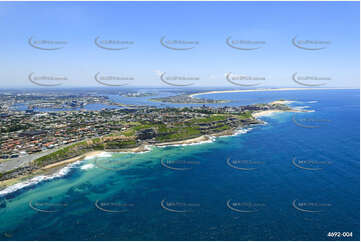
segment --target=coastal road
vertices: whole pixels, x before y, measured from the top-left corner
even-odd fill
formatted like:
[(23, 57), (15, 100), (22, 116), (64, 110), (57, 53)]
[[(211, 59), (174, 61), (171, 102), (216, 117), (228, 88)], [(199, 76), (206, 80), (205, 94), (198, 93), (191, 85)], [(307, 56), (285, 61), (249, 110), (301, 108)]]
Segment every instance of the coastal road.
[(0, 160), (0, 173), (1, 173), (15, 169), (19, 167), (21, 167), (25, 166), (35, 159), (53, 152), (56, 150), (47, 150), (37, 153), (20, 157), (16, 158), (9, 159), (5, 160)]
[[(41, 157), (54, 152), (58, 150), (62, 149), (75, 143), (81, 142), (84, 141), (93, 139), (91, 138), (87, 138), (82, 140), (81, 140), (61, 146), (56, 148), (43, 151), (33, 154), (11, 159), (3, 160), (0, 159), (0, 173), (1, 173), (25, 166), (32, 162), (34, 160)], [(92, 138), (96, 138), (99, 136), (96, 136)]]

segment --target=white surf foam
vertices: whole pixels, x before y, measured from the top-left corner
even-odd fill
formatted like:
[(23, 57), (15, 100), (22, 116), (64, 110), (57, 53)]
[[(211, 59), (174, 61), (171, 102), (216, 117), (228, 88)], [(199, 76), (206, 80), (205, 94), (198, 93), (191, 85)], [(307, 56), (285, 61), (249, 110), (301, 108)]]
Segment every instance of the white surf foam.
[(254, 128), (248, 127), (250, 128), (243, 128), (236, 130), (232, 135), (228, 135), (218, 136), (214, 138), (231, 137), (236, 136), (247, 133), (248, 132), (252, 130)]
[(215, 141), (215, 137), (213, 136), (209, 136), (209, 139), (204, 141), (194, 142), (195, 143), (179, 144), (171, 144), (159, 145), (156, 146), (160, 147), (167, 147), (169, 146), (176, 147), (189, 146), (202, 144), (209, 143), (211, 143)]
[(52, 180), (56, 178), (59, 178), (64, 176), (70, 172), (72, 168), (81, 163), (83, 161), (78, 161), (76, 162), (71, 164), (61, 169), (57, 172), (51, 175), (43, 175), (37, 176), (26, 181), (15, 184), (4, 189), (0, 191), (0, 196), (3, 196), (17, 191), (24, 188), (35, 185), (44, 181)]
[(296, 101), (283, 101), (282, 103), (286, 105), (298, 102)]
[(112, 153), (110, 152), (104, 152), (106, 151), (102, 152), (98, 154), (90, 156), (88, 156), (83, 160), (90, 160), (96, 158), (105, 158), (112, 157)]
[[(0, 196), (2, 196), (15, 192), (24, 188), (38, 184), (44, 181), (47, 181), (62, 177), (69, 173), (71, 169), (76, 167), (85, 160), (89, 160), (98, 157), (112, 157), (112, 152), (103, 152), (93, 156), (89, 156), (84, 159), (71, 164), (61, 169), (57, 172), (51, 175), (43, 175), (37, 176), (26, 181), (15, 184), (4, 189), (0, 191)], [(185, 146), (196, 145), (215, 142), (216, 138), (234, 136), (242, 134), (249, 132), (253, 128), (244, 128), (237, 130), (234, 134), (230, 135), (218, 136), (217, 137), (213, 136), (209, 136), (209, 140), (192, 143), (184, 144), (157, 145), (160, 147), (173, 146)], [(80, 167), (81, 170), (87, 170), (95, 167), (94, 164), (86, 164)], [(151, 145), (144, 146), (147, 150), (143, 152), (123, 152), (125, 153), (145, 153), (151, 151), (153, 146)]]
[(313, 112), (315, 111), (313, 110), (307, 109), (312, 107), (308, 106), (298, 106), (293, 108), (296, 110), (302, 111)]
[(247, 133), (253, 129), (254, 128), (242, 128), (244, 129), (240, 129), (235, 132), (232, 136), (234, 136)]
[(87, 164), (83, 165), (79, 168), (82, 170), (86, 170), (91, 169), (95, 167), (94, 164)]

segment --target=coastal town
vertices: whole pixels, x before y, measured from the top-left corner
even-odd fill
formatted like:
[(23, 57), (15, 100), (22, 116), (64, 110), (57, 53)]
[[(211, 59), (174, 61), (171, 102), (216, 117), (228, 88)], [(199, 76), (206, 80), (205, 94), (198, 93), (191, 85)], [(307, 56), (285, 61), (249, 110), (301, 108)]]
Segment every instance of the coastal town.
[(13, 113), (17, 111), (24, 111), (27, 113), (32, 113), (38, 111), (61, 111), (84, 110), (90, 105), (100, 106), (103, 108), (132, 108), (137, 107), (136, 105), (124, 104), (110, 100), (108, 96), (98, 94), (94, 91), (90, 91), (75, 93), (68, 92), (61, 93), (54, 91), (43, 92), (35, 91), (13, 92), (6, 92), (0, 93), (0, 115), (5, 116), (10, 113)]
[[(5, 102), (0, 112), (1, 117), (0, 124), (1, 129), (0, 146), (0, 181), (16, 177), (19, 171), (31, 171), (67, 159), (81, 155), (92, 150), (119, 150), (138, 147), (145, 144), (154, 144), (191, 139), (205, 135), (222, 134), (229, 134), (240, 128), (255, 124), (263, 123), (252, 115), (257, 112), (271, 110), (291, 110), (288, 106), (281, 103), (260, 104), (232, 107), (225, 106), (221, 107), (212, 107), (206, 106), (173, 108), (139, 107), (135, 108), (103, 109), (95, 111), (88, 110), (56, 111), (45, 111), (13, 110), (7, 107)], [(7, 166), (3, 164), (21, 160), (13, 166)]]
[(9, 114), (2, 114), (0, 122), (2, 136), (0, 138), (1, 151), (0, 158), (5, 159), (14, 158), (42, 151), (48, 149), (52, 149), (67, 144), (94, 137), (98, 137), (116, 132), (123, 131), (130, 127), (132, 123), (140, 123), (147, 122), (162, 123), (171, 125), (171, 123), (187, 123), (187, 120), (209, 117), (211, 114), (238, 113), (246, 113), (246, 111), (265, 110), (272, 108), (266, 105), (251, 105), (239, 107), (226, 107), (218, 108), (202, 107), (175, 109), (165, 109), (147, 108), (135, 110), (127, 110), (123, 109), (113, 110), (89, 111), (70, 111), (48, 112), (34, 112), (20, 111)]

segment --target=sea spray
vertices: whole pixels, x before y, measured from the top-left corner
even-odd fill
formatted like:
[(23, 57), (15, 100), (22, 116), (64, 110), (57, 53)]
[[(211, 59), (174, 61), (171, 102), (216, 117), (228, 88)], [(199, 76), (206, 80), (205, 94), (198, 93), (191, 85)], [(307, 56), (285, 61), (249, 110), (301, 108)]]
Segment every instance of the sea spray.
[(45, 181), (49, 181), (54, 179), (63, 177), (67, 175), (71, 170), (72, 169), (77, 167), (84, 160), (81, 160), (64, 167), (57, 172), (51, 175), (43, 175), (37, 176), (23, 182), (17, 183), (6, 188), (2, 190), (0, 190), (0, 197), (20, 190), (28, 187), (33, 186)]
[(315, 110), (311, 110), (306, 108), (312, 108), (309, 106), (297, 106), (293, 108), (295, 109), (295, 110), (307, 112), (315, 112)]
[(94, 164), (87, 164), (83, 165), (79, 168), (82, 170), (86, 170), (91, 169), (95, 167)]
[(162, 147), (178, 147), (187, 146), (198, 145), (207, 143), (211, 143), (215, 141), (215, 137), (213, 136), (209, 136), (207, 140), (190, 143), (182, 144), (166, 144), (163, 145), (161, 144), (155, 146)]
[(102, 152), (98, 154), (90, 156), (88, 156), (83, 160), (90, 160), (96, 158), (105, 158), (110, 157), (113, 155), (111, 154), (113, 153), (109, 152), (103, 151), (105, 152)]

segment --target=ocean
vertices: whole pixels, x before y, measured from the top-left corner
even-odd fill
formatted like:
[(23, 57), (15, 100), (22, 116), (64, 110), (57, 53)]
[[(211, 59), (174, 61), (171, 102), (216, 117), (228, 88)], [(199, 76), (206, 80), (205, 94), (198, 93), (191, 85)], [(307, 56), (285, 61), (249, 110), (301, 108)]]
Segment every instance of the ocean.
[(41, 177), (20, 189), (13, 187), (0, 192), (0, 240), (334, 240), (360, 240), (360, 90), (308, 90), (300, 91), (206, 94), (199, 97), (233, 100), (230, 105), (239, 105), (283, 99), (293, 101), (289, 106), (310, 111), (301, 113), (277, 113), (259, 118), (267, 123), (243, 129), (236, 136), (218, 137), (209, 142), (180, 146), (152, 147), (150, 151), (141, 153), (103, 153), (64, 168), (55, 176)]

